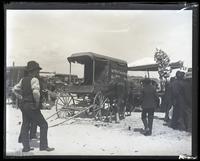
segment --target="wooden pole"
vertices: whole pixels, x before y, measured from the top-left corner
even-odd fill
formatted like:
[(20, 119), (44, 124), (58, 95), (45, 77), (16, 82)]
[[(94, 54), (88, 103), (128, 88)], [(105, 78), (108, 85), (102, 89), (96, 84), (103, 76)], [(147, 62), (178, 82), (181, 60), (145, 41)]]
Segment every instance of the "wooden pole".
[(95, 80), (95, 60), (93, 60), (93, 84)]
[(49, 126), (49, 128), (52, 127), (54, 127), (62, 124), (76, 117), (82, 113), (90, 109), (91, 108), (95, 108), (93, 107), (97, 105), (90, 105), (90, 106), (79, 112), (73, 116), (59, 123)]
[(69, 84), (71, 84), (71, 61), (70, 63), (70, 71), (69, 80)]

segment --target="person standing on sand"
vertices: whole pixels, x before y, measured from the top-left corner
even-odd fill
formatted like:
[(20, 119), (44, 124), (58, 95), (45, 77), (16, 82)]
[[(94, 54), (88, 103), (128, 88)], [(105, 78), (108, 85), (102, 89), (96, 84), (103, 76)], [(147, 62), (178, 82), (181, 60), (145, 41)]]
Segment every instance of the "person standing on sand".
[(29, 61), (27, 64), (27, 69), (28, 75), (22, 79), (20, 81), (14, 88), (15, 93), (17, 93), (20, 91), (22, 95), (21, 100), (22, 98), (22, 104), (21, 111), (22, 109), (23, 120), (21, 132), (21, 141), (23, 145), (22, 153), (23, 152), (28, 152), (34, 149), (30, 147), (29, 139), (29, 135), (30, 123), (34, 123), (38, 126), (40, 127), (40, 151), (52, 151), (55, 149), (53, 148), (48, 147), (48, 138), (47, 140), (48, 125), (42, 114), (40, 110), (40, 84), (38, 79), (39, 77), (39, 71), (42, 69), (37, 62), (33, 61)]
[[(154, 113), (155, 108), (156, 108), (159, 101), (159, 98), (157, 94), (156, 90), (151, 84), (151, 80), (149, 78), (145, 78), (143, 81), (143, 84), (144, 86), (141, 92), (141, 102), (142, 112), (141, 116), (143, 124), (145, 129), (143, 134), (146, 136), (151, 135), (152, 133), (152, 129)], [(147, 116), (148, 114), (148, 118), (147, 120)]]

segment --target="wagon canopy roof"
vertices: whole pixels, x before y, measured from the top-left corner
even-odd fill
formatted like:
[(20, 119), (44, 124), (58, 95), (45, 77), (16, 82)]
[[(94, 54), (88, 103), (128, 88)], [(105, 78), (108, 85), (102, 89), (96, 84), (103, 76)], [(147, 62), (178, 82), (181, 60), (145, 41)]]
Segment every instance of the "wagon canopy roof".
[(79, 53), (75, 53), (71, 55), (71, 56), (67, 58), (69, 62), (73, 62), (77, 61), (77, 62), (82, 64), (85, 60), (86, 59), (89, 57), (90, 58), (93, 60), (106, 61), (112, 61), (118, 63), (122, 64), (120, 65), (126, 65), (127, 67), (127, 62), (123, 60), (119, 59), (106, 56), (90, 52), (81, 52)]
[[(149, 64), (147, 65), (143, 65), (128, 67), (129, 72), (130, 71), (158, 71), (158, 66), (160, 65), (156, 64)], [(178, 62), (173, 62), (168, 65), (172, 68), (170, 69), (177, 69), (182, 67), (183, 66), (183, 62), (181, 61), (176, 61)]]

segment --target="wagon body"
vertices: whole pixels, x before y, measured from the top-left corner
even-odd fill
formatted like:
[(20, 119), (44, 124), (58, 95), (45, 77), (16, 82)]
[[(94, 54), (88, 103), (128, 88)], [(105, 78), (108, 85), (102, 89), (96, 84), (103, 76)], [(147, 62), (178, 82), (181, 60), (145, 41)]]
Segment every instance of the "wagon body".
[(111, 82), (116, 80), (120, 83), (124, 83), (124, 82), (127, 78), (127, 62), (122, 60), (105, 56), (89, 52), (85, 52), (87, 53), (80, 53), (72, 54), (69, 58), (68, 56), (68, 60), (70, 64), (70, 70), (71, 68), (71, 64), (76, 62), (80, 64), (84, 65), (84, 79), (83, 83), (78, 86), (75, 85), (67, 87), (68, 88), (68, 92), (73, 93), (95, 93), (99, 91), (100, 90), (105, 91), (112, 84)]
[[(116, 91), (115, 87), (117, 82), (117, 86), (120, 85), (124, 87), (127, 79), (127, 62), (122, 60), (106, 56), (105, 56), (90, 52), (86, 52), (84, 53), (80, 53), (72, 54), (68, 59), (70, 66), (70, 70), (71, 68), (71, 64), (74, 63), (78, 63), (83, 65), (84, 67), (84, 75), (83, 82), (80, 84), (76, 85), (72, 84), (66, 87), (65, 92), (72, 93), (70, 94), (87, 95), (91, 95), (93, 96), (100, 91), (107, 97), (111, 99), (117, 98), (116, 97)], [(71, 76), (71, 71), (70, 74)]]

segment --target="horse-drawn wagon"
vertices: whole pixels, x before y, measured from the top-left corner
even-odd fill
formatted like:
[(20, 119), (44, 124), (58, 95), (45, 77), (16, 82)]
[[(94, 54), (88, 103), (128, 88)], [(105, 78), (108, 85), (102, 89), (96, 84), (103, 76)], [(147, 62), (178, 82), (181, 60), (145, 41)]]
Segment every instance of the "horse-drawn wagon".
[[(93, 117), (99, 120), (106, 120), (104, 119), (112, 120), (113, 114), (118, 114), (121, 108), (125, 106), (125, 101), (123, 101), (127, 95), (126, 85), (127, 77), (127, 62), (122, 60), (101, 55), (89, 52), (82, 53), (78, 53), (74, 54), (67, 58), (70, 65), (70, 73), (71, 75), (72, 64), (76, 63), (84, 65), (84, 69), (83, 76), (84, 74), (83, 82), (76, 84), (66, 85), (58, 95), (56, 102), (56, 108), (58, 117), (62, 118), (64, 117), (68, 117), (72, 116), (81, 111), (85, 111), (83, 113), (89, 117)], [(123, 109), (121, 113), (124, 113)]]

